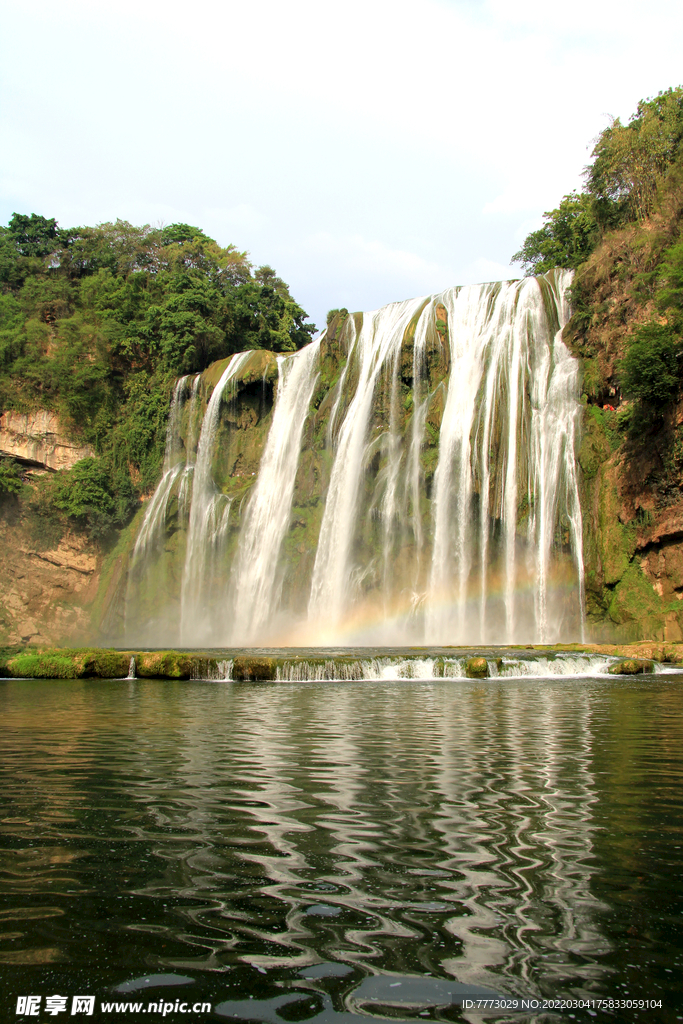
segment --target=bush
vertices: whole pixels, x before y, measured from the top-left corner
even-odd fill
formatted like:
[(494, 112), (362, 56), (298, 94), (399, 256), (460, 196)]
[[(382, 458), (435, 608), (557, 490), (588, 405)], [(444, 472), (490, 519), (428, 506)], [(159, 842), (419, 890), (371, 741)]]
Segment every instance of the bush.
[(116, 503), (111, 491), (110, 478), (100, 460), (93, 458), (85, 458), (79, 462), (69, 471), (59, 474), (56, 480), (52, 500), (54, 507), (73, 519), (92, 536), (99, 536), (106, 533), (114, 526), (116, 519)]
[(680, 357), (683, 352), (681, 339), (670, 324), (652, 321), (636, 329), (620, 368), (621, 387), (625, 394), (654, 407), (666, 405), (676, 397), (681, 381)]
[(22, 485), (21, 472), (19, 467), (13, 459), (5, 458), (0, 458), (0, 496), (4, 494), (17, 494), (21, 491)]

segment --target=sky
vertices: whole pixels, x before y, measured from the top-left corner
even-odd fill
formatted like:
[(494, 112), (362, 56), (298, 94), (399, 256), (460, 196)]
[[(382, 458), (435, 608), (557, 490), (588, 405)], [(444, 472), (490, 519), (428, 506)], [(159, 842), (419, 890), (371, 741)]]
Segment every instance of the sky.
[(613, 116), (628, 120), (639, 100), (682, 82), (683, 3), (661, 0), (649, 15), (641, 0), (575, 0), (570, 6), (537, 0), (346, 0), (342, 5), (309, 0), (181, 0), (0, 0), (0, 223), (6, 224), (14, 211), (56, 217), (62, 227), (124, 219), (136, 224), (186, 222), (200, 227), (221, 244), (248, 251), (254, 265), (273, 265), (319, 328), (329, 308), (367, 309), (454, 285), (521, 276), (509, 259), (562, 196), (580, 186), (594, 139)]

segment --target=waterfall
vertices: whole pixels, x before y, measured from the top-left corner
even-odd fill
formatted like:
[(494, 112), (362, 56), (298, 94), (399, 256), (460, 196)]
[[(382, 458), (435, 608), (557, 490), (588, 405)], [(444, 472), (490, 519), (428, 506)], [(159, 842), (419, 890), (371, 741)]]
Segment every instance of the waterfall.
[(133, 558), (136, 559), (143, 555), (158, 534), (164, 521), (169, 497), (175, 482), (183, 467), (181, 456), (182, 451), (179, 430), (182, 402), (186, 389), (188, 377), (184, 376), (177, 380), (173, 393), (167, 425), (164, 460), (161, 480), (155, 491), (152, 499), (146, 509), (142, 524), (135, 543)]
[[(135, 546), (137, 557), (150, 550), (168, 564), (169, 597), (181, 607), (176, 635), (184, 645), (289, 643), (452, 644), (539, 642), (581, 638), (584, 618), (583, 540), (576, 457), (580, 428), (579, 367), (560, 337), (570, 314), (566, 294), (572, 274), (555, 270), (542, 277), (451, 289), (348, 317), (296, 354), (283, 356), (254, 352), (234, 355), (215, 386), (196, 437), (201, 378), (179, 380), (172, 400), (162, 478), (146, 512)], [(162, 546), (168, 501), (178, 493), (177, 537), (166, 553)]]
[(217, 518), (222, 496), (214, 484), (211, 473), (215, 437), (218, 426), (221, 401), (225, 390), (252, 354), (245, 352), (234, 355), (225, 369), (211, 395), (202, 424), (197, 449), (197, 457), (193, 477), (187, 545), (181, 590), (180, 639), (182, 643), (191, 646), (206, 638), (206, 619), (204, 614), (203, 589), (205, 581), (207, 565), (218, 527)]
[(388, 357), (394, 355), (413, 316), (425, 300), (419, 299), (393, 304), (368, 315), (349, 353), (349, 360), (355, 357), (359, 364), (359, 378), (357, 387), (340, 430), (315, 560), (309, 605), (309, 615), (334, 626), (341, 618), (351, 584), (350, 550), (353, 532), (357, 519), (357, 499), (366, 451), (366, 435), (373, 397), (379, 373)]
[(300, 452), (301, 436), (317, 376), (314, 371), (316, 365), (320, 341), (316, 340), (294, 356), (278, 358), (279, 379), (272, 425), (261, 461), (259, 476), (249, 503), (240, 536), (235, 571), (232, 643), (251, 643), (263, 633), (264, 628), (277, 614), (276, 600), (278, 592), (277, 565), (282, 543), (289, 521), (296, 473)]

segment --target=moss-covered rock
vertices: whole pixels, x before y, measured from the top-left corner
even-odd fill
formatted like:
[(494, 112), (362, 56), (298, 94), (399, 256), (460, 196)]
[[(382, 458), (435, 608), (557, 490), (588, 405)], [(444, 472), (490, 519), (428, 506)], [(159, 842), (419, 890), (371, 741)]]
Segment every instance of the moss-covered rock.
[(276, 678), (277, 666), (276, 658), (262, 657), (239, 656), (234, 659), (233, 670), (233, 679), (242, 681), (257, 680), (272, 680)]
[(143, 652), (135, 655), (136, 667), (136, 675), (141, 678), (191, 679), (197, 677), (200, 667), (195, 656), (173, 651), (157, 651), (155, 652)]
[(661, 602), (637, 564), (631, 563), (614, 589), (608, 611), (610, 619), (617, 625), (631, 624), (637, 627), (632, 631), (636, 639), (665, 639), (663, 629), (663, 611)]
[(627, 571), (636, 549), (636, 532), (632, 527), (622, 524), (619, 518), (621, 507), (615, 481), (615, 466), (607, 465), (600, 471), (600, 485), (598, 519), (599, 532), (598, 537), (600, 559), (605, 583), (611, 585), (618, 583)]
[(489, 676), (489, 668), (487, 660), (485, 657), (478, 656), (469, 658), (465, 664), (465, 673), (468, 678), (485, 678)]
[(608, 670), (609, 674), (614, 675), (630, 675), (646, 673), (652, 673), (654, 669), (654, 662), (644, 659), (624, 659), (611, 665)]

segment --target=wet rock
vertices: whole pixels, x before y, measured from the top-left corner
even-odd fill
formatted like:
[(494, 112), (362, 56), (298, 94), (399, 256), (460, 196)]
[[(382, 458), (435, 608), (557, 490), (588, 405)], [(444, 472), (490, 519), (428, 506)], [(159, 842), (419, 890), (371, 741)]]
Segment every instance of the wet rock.
[(609, 674), (616, 675), (630, 675), (646, 673), (652, 673), (654, 668), (654, 664), (651, 660), (634, 658), (632, 659), (623, 659), (610, 666), (608, 670)]
[(245, 681), (252, 680), (270, 680), (275, 679), (276, 673), (276, 662), (274, 658), (260, 657), (251, 657), (239, 656), (234, 659), (233, 672), (233, 679)]
[(485, 678), (489, 676), (489, 667), (486, 658), (482, 657), (473, 657), (468, 659), (465, 665), (465, 672), (467, 677), (472, 678)]

